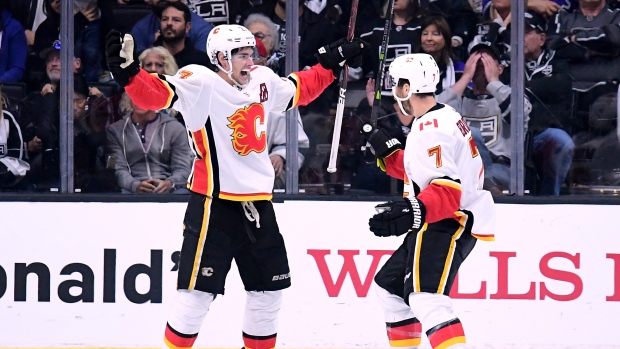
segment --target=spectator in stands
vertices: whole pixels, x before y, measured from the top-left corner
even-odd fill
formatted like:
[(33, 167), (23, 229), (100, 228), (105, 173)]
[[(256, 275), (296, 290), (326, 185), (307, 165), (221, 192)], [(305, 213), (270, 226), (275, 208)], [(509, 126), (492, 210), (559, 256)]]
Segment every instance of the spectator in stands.
[[(175, 75), (179, 68), (176, 63), (174, 58), (167, 49), (161, 46), (156, 46), (147, 49), (140, 54), (139, 58), (140, 66), (148, 72), (167, 75)], [(184, 126), (186, 126), (182, 115), (175, 110), (171, 108), (167, 109), (167, 113), (178, 121)]]
[(104, 27), (103, 12), (99, 6), (99, 2), (110, 2), (103, 0), (74, 0), (76, 15), (74, 19), (75, 35), (74, 41), (75, 45), (74, 50), (78, 51), (78, 56), (81, 57), (84, 68), (84, 74), (88, 82), (98, 82), (104, 70), (103, 39), (104, 30), (109, 27)]
[[(154, 41), (159, 38), (161, 26), (161, 16), (162, 10), (160, 3), (163, 5), (165, 2), (160, 0), (152, 0), (152, 4), (153, 12), (140, 20), (135, 24), (131, 31), (132, 36), (134, 37), (137, 53), (140, 53), (152, 45)], [(201, 51), (206, 52), (206, 43), (209, 33), (213, 27), (211, 24), (203, 20), (200, 16), (193, 12), (190, 12), (190, 20), (185, 22), (191, 22), (192, 24), (187, 34), (194, 48)], [(168, 2), (176, 2), (181, 0), (169, 0)]]
[(0, 0), (0, 33), (2, 34), (0, 44), (0, 82), (10, 83), (19, 81), (23, 78), (25, 70), (28, 49), (23, 27), (18, 21), (14, 19), (8, 9), (7, 0)]
[(451, 46), (456, 57), (464, 60), (467, 55), (467, 47), (475, 34), (476, 26), (478, 22), (478, 17), (468, 0), (437, 0), (433, 1), (421, 0), (415, 0), (419, 5), (428, 15), (437, 16), (445, 18), (449, 25), (451, 36), (446, 43)]
[[(60, 187), (60, 176), (59, 167), (60, 155), (59, 148), (61, 140), (60, 135), (60, 88), (52, 88), (48, 83), (41, 93), (30, 94), (27, 105), (31, 121), (35, 130), (35, 135), (31, 140), (27, 140), (31, 170), (29, 174), (30, 181), (40, 190), (48, 190)], [(107, 101), (97, 89), (89, 89), (82, 74), (74, 74), (74, 112), (78, 112), (74, 117), (75, 136), (81, 135), (81, 128), (80, 124), (88, 125), (94, 130), (103, 129), (108, 119), (108, 112)], [(88, 149), (82, 149), (87, 145), (79, 142), (74, 145), (75, 169), (80, 176), (76, 178), (76, 188), (86, 191), (103, 191), (108, 188), (105, 184), (94, 181), (94, 178), (86, 178), (90, 170), (85, 170), (92, 159), (79, 155), (84, 154), (92, 155), (97, 153), (96, 142), (92, 142), (95, 137), (89, 140)], [(87, 96), (93, 96), (92, 103), (88, 104), (90, 113), (86, 113)], [(81, 159), (89, 159), (82, 162), (77, 160), (78, 156)], [(84, 185), (80, 189), (77, 184)], [(84, 179), (84, 183), (78, 180)], [(100, 150), (99, 155), (103, 155)]]
[[(299, 1), (299, 44), (298, 48), (299, 62), (299, 70), (316, 65), (317, 61), (315, 54), (319, 48), (336, 40), (337, 31), (335, 26), (321, 14), (317, 14), (306, 7), (303, 1)], [(285, 65), (285, 57), (287, 40), (286, 37), (286, 6), (287, 0), (277, 0), (271, 9), (265, 9), (264, 12), (278, 27), (278, 31), (279, 41), (277, 46), (279, 50), (278, 55), (280, 57), (279, 62), (280, 69), (277, 75), (286, 76)], [(310, 112), (321, 114), (327, 114), (332, 107), (335, 101), (335, 84), (322, 91), (320, 96), (310, 103), (308, 106), (300, 107), (300, 113), (304, 115)]]
[[(24, 113), (30, 119), (35, 119), (40, 116), (39, 111), (40, 106), (48, 105), (51, 103), (45, 102), (46, 97), (59, 93), (59, 89), (61, 74), (61, 64), (60, 55), (61, 43), (57, 39), (51, 46), (40, 52), (40, 57), (45, 63), (45, 80), (38, 91), (29, 93), (28, 97), (24, 106)], [(41, 151), (41, 139), (36, 136), (28, 143), (28, 150), (36, 152)], [(80, 58), (74, 56), (73, 63), (73, 73), (80, 73), (82, 67)]]
[[(47, 81), (43, 86), (41, 90), (41, 96), (51, 92), (55, 92), (58, 88), (60, 81), (60, 73), (61, 65), (60, 56), (61, 42), (57, 40), (48, 47), (40, 52), (40, 57), (45, 63), (45, 68)], [(81, 71), (82, 65), (82, 61), (74, 50), (74, 73)]]
[[(389, 45), (386, 54), (386, 59), (383, 87), (381, 93), (382, 97), (388, 97), (388, 104), (392, 102), (391, 82), (387, 70), (391, 61), (401, 55), (417, 52), (420, 46), (420, 28), (424, 14), (417, 1), (403, 0), (395, 0), (391, 30), (389, 34)], [(374, 22), (370, 23), (359, 37), (369, 43), (369, 49), (365, 51), (362, 62), (363, 77), (374, 78), (381, 75), (376, 71), (379, 66), (379, 57), (383, 38), (384, 24), (385, 20), (378, 19)]]
[(261, 65), (265, 65), (272, 69), (274, 72), (279, 73), (281, 69), (279, 50), (278, 31), (277, 26), (265, 15), (259, 13), (255, 13), (248, 16), (248, 17), (244, 22), (244, 26), (259, 40), (266, 49), (267, 55), (265, 58), (265, 63), (260, 63)]
[(532, 156), (538, 175), (539, 183), (537, 187), (539, 195), (559, 195), (561, 186), (565, 179), (570, 168), (574, 149), (574, 144), (568, 132), (571, 132), (572, 83), (570, 75), (568, 62), (555, 58), (555, 52), (546, 48), (546, 21), (540, 14), (527, 12), (525, 20), (524, 50), (525, 54), (525, 83), (526, 91), (532, 104), (532, 110), (530, 114), (529, 128), (533, 141), (531, 146)]
[(0, 192), (5, 191), (19, 190), (19, 183), (26, 175), (30, 169), (30, 165), (25, 161), (27, 154), (25, 147), (24, 133), (22, 131), (23, 125), (20, 125), (15, 115), (9, 111), (4, 109), (4, 105), (7, 104), (7, 97), (1, 93), (0, 110)]
[(486, 10), (484, 17), (484, 22), (479, 24), (476, 37), (472, 41), (469, 46), (469, 49), (480, 42), (489, 42), (497, 47), (502, 57), (507, 55), (510, 51), (510, 35), (509, 28), (511, 21), (511, 0), (492, 0)]
[(169, 75), (174, 75), (178, 71), (178, 67), (176, 61), (170, 52), (162, 46), (155, 46), (147, 49), (140, 54), (139, 58), (140, 66), (148, 72), (153, 73)]
[[(286, 156), (286, 145), (287, 141), (286, 134), (286, 112), (276, 113), (269, 113), (267, 128), (267, 148), (269, 152), (269, 156), (275, 172), (275, 178), (274, 189), (284, 189), (286, 182), (285, 168)], [(253, 59), (254, 65), (261, 65), (265, 66), (270, 53), (263, 44), (261, 40), (256, 40), (256, 48)], [(309, 140), (303, 128), (303, 124), (298, 110), (294, 108), (298, 123), (298, 149), (305, 149), (309, 148)], [(304, 161), (304, 156), (299, 150), (298, 155), (298, 172)]]
[(105, 151), (106, 136), (105, 129), (108, 124), (109, 117), (108, 113), (109, 103), (107, 99), (97, 88), (89, 87), (84, 76), (74, 73), (74, 98), (73, 102), (74, 120), (73, 126), (74, 130), (74, 187), (81, 192), (107, 192), (120, 191), (114, 180), (114, 173), (106, 168)]
[(45, 0), (44, 6), (44, 12), (47, 18), (40, 24), (35, 33), (35, 37), (33, 47), (34, 52), (39, 53), (44, 49), (50, 46), (52, 42), (59, 39), (60, 23), (60, 0)]
[[(620, 80), (620, 9), (610, 9), (604, 0), (594, 0), (586, 1), (580, 0), (578, 9), (572, 12), (561, 11), (548, 22), (547, 43), (548, 47), (556, 51), (556, 59), (569, 59), (571, 74), (573, 81), (573, 90), (577, 91), (573, 113), (573, 139), (579, 148), (577, 151), (581, 156), (582, 161), (591, 161), (593, 156), (600, 157), (600, 151), (603, 138), (616, 145), (618, 141), (614, 131), (617, 123), (617, 84), (611, 82)], [(608, 155), (603, 154), (605, 166), (609, 168), (617, 168), (617, 164), (611, 163)], [(598, 173), (593, 178), (601, 177)]]
[[(46, 80), (38, 92), (30, 93), (24, 104), (23, 117), (35, 126), (36, 131), (34, 135), (26, 140), (31, 164), (36, 163), (32, 172), (39, 175), (41, 166), (41, 152), (45, 149), (53, 150), (56, 144), (58, 128), (54, 126), (58, 117), (57, 105), (56, 98), (59, 98), (59, 89), (61, 70), (60, 52), (61, 44), (57, 39), (52, 45), (40, 52), (40, 57), (45, 63)], [(73, 73), (77, 73), (81, 67), (81, 59), (74, 57)], [(41, 178), (35, 178), (32, 182), (36, 182)]]
[[(500, 62), (500, 51), (491, 44), (484, 42), (473, 46), (470, 52), (470, 57), (463, 72), (463, 78), (470, 80), (473, 84), (473, 90), (468, 89), (464, 91), (462, 97), (458, 97), (458, 92), (453, 95), (454, 100), (447, 103), (457, 106), (456, 110), (465, 118), (472, 129), (485, 169), (485, 187), (495, 194), (499, 194), (504, 190), (508, 190), (510, 182), (511, 128), (510, 104), (511, 88), (499, 81), (499, 77), (505, 68)], [(531, 105), (526, 96), (525, 101), (524, 126), (527, 130)]]
[(44, 11), (46, 0), (23, 0), (19, 1), (7, 1), (9, 7), (9, 11), (13, 14), (14, 18), (17, 19), (25, 30), (27, 44), (30, 48), (34, 43), (34, 39), (36, 30), (41, 23), (46, 19), (46, 15)]
[(573, 112), (573, 139), (576, 144), (580, 162), (588, 167), (594, 165), (592, 169), (587, 169), (584, 173), (590, 172), (586, 184), (599, 183), (602, 178), (613, 178), (615, 170), (618, 166), (615, 156), (610, 156), (612, 149), (618, 149), (618, 139), (614, 130), (617, 123), (617, 85), (611, 82), (620, 80), (620, 9), (610, 9), (604, 0), (580, 0), (578, 9), (571, 12), (562, 10), (548, 22), (547, 43), (549, 49), (555, 50), (557, 59), (569, 59), (574, 91), (579, 91)]
[[(511, 15), (511, 0), (489, 0), (487, 3), (485, 0), (484, 22), (478, 25), (477, 36), (478, 39), (474, 42), (470, 43), (470, 48), (475, 42), (486, 41), (493, 43), (499, 48), (503, 58), (508, 57), (511, 49), (510, 43)], [(572, 11), (576, 4), (576, 0), (531, 0), (526, 2), (528, 11), (532, 13), (537, 13), (544, 17), (549, 17), (556, 13), (561, 9)], [(504, 77), (501, 78), (504, 82)]]
[[(449, 44), (451, 36), (450, 32), (450, 28), (446, 20), (442, 17), (431, 16), (425, 19), (422, 24), (421, 41), (421, 47), (419, 52), (430, 54), (434, 58), (438, 65), (441, 76), (439, 83), (437, 84), (436, 97), (437, 101), (442, 103), (451, 99), (449, 88), (461, 80), (464, 63), (456, 59), (453, 53), (452, 48)], [(468, 81), (459, 82), (464, 85), (463, 88), (467, 85)]]
[(184, 127), (164, 111), (142, 110), (131, 101), (128, 95), (124, 92), (121, 104), (121, 110), (126, 114), (125, 118), (114, 123), (107, 128), (107, 137), (108, 153), (113, 160), (117, 181), (123, 193), (189, 193), (185, 186), (190, 174), (191, 162), (193, 158)]
[[(299, 1), (299, 35), (300, 39), (299, 50), (299, 69), (312, 66), (317, 62), (315, 54), (319, 48), (336, 40), (335, 31), (335, 26), (330, 23), (324, 16), (317, 14), (306, 7), (303, 1)], [(286, 46), (287, 42), (286, 35), (286, 0), (278, 0), (273, 8), (264, 9), (265, 13), (278, 28), (277, 38), (274, 39), (278, 42), (279, 55), (284, 56), (286, 52)], [(284, 64), (281, 64), (280, 76), (285, 76), (284, 68)]]
[(211, 67), (210, 61), (205, 50), (199, 50), (193, 47), (191, 41), (187, 36), (192, 26), (191, 17), (191, 13), (188, 6), (179, 1), (162, 3), (162, 11), (160, 21), (160, 34), (157, 40), (155, 41), (154, 46), (162, 46), (168, 50), (173, 56), (178, 66), (183, 67), (190, 64), (196, 64)]
[[(569, 12), (573, 11), (574, 9), (578, 7), (578, 0), (529, 0), (525, 3), (528, 11), (537, 13), (542, 16), (548, 18), (556, 14), (559, 10), (563, 9)], [(491, 0), (484, 0), (482, 3), (483, 11), (487, 19), (493, 11), (493, 5)], [(502, 2), (510, 4), (510, 0), (502, 0)]]
[[(75, 6), (74, 21), (75, 52), (76, 56), (81, 57), (87, 79), (90, 82), (97, 82), (103, 69), (102, 28), (101, 11), (96, 0), (89, 1), (80, 1), (81, 6)], [(59, 39), (60, 29), (60, 0), (46, 0), (46, 18), (36, 30), (33, 48), (34, 52), (40, 52), (46, 49)]]
[(620, 78), (620, 9), (611, 10), (606, 4), (605, 0), (580, 0), (578, 9), (572, 12), (560, 11), (553, 20), (549, 21), (549, 25), (547, 43), (549, 48), (556, 51), (556, 57), (560, 59), (568, 59), (571, 64), (571, 74), (574, 79), (576, 87), (585, 89), (597, 83)]
[[(274, 189), (284, 189), (286, 182), (286, 173), (285, 168), (287, 156), (286, 155), (286, 145), (287, 141), (286, 134), (286, 113), (270, 113), (267, 127), (267, 147), (269, 150), (269, 156), (275, 172), (275, 178)], [(309, 149), (309, 140), (304, 130), (302, 121), (298, 111), (294, 110), (297, 117), (298, 141), (298, 149)], [(298, 172), (304, 162), (305, 157), (300, 150), (297, 154), (298, 158), (297, 168)]]

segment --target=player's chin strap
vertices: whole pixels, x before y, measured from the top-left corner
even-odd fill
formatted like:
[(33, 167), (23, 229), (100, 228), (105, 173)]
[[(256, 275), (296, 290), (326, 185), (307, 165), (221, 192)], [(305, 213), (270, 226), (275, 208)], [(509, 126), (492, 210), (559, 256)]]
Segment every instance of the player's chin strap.
[(402, 98), (397, 96), (396, 91), (396, 86), (395, 84), (392, 88), (392, 94), (398, 105), (402, 113), (409, 116), (413, 115), (406, 112), (402, 104), (403, 101), (406, 101), (410, 99), (413, 94), (413, 92), (410, 88), (408, 95), (406, 97)]
[(247, 85), (248, 84), (241, 84), (232, 77), (232, 62), (228, 55), (227, 55), (226, 59), (231, 69), (229, 70), (224, 69), (220, 64), (219, 61), (216, 64), (217, 67), (223, 71), (226, 72), (229, 78), (235, 85), (237, 87), (240, 89), (244, 89)]

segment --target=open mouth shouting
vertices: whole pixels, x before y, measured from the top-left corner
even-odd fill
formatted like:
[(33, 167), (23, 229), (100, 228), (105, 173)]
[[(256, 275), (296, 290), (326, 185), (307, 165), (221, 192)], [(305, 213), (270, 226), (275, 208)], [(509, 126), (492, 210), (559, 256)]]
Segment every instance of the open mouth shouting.
[(243, 68), (240, 72), (240, 83), (245, 84), (249, 82), (250, 78), (250, 69), (248, 68), (244, 69)]

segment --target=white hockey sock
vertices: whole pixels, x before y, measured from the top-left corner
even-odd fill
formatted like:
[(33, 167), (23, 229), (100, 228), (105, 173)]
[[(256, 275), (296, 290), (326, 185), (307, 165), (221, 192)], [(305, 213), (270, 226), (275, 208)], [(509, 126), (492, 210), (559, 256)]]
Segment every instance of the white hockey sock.
[(214, 294), (193, 290), (178, 290), (175, 298), (173, 311), (170, 314), (165, 334), (165, 346), (162, 348), (191, 348), (199, 332), (204, 319), (214, 298)]

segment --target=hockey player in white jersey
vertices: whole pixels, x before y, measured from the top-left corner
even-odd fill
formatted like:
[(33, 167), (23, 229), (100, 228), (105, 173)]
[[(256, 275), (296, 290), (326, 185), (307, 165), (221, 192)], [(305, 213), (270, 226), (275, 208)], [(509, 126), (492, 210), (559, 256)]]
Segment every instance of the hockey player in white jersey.
[(466, 340), (460, 320), (454, 313), (449, 293), (460, 265), (471, 251), (478, 239), (493, 240), (495, 219), (494, 204), (491, 194), (483, 189), (484, 169), (469, 127), (459, 114), (451, 107), (436, 102), (434, 94), (440, 75), (436, 62), (429, 54), (408, 54), (396, 58), (388, 68), (393, 84), (393, 95), (403, 113), (415, 116), (403, 151), (399, 141), (381, 129), (373, 130), (368, 124), (364, 131), (370, 135), (368, 141), (374, 154), (383, 165), (389, 175), (406, 180), (405, 199), (378, 205), (376, 214), (369, 221), (370, 230), (379, 237), (407, 235), (402, 244), (375, 276), (378, 297), (384, 310), (388, 338), (391, 346), (411, 348), (419, 346), (423, 327), (433, 348), (464, 349)]
[(320, 64), (282, 79), (266, 67), (254, 66), (251, 59), (256, 39), (246, 28), (236, 25), (219, 25), (210, 32), (206, 49), (211, 61), (218, 69), (214, 72), (203, 66), (191, 65), (181, 68), (175, 76), (151, 75), (141, 69), (133, 59), (133, 39), (127, 34), (122, 38), (119, 32), (111, 31), (106, 40), (106, 54), (109, 68), (115, 80), (123, 86), (135, 104), (145, 110), (158, 110), (173, 107), (183, 115), (195, 155), (193, 169), (187, 184), (191, 192), (184, 220), (183, 240), (179, 265), (176, 300), (165, 330), (165, 348), (192, 348), (211, 303), (217, 294), (224, 294), (225, 279), (234, 258), (247, 294), (241, 337), (246, 349), (272, 349), (276, 343), (278, 311), (281, 305), (282, 290), (289, 287), (291, 282), (285, 245), (277, 224), (271, 200), (274, 180), (274, 170), (269, 159), (266, 139), (268, 119), (270, 112), (280, 112), (311, 102), (332, 82), (344, 63), (354, 66), (361, 65), (362, 40), (339, 41), (321, 48), (317, 55)]

